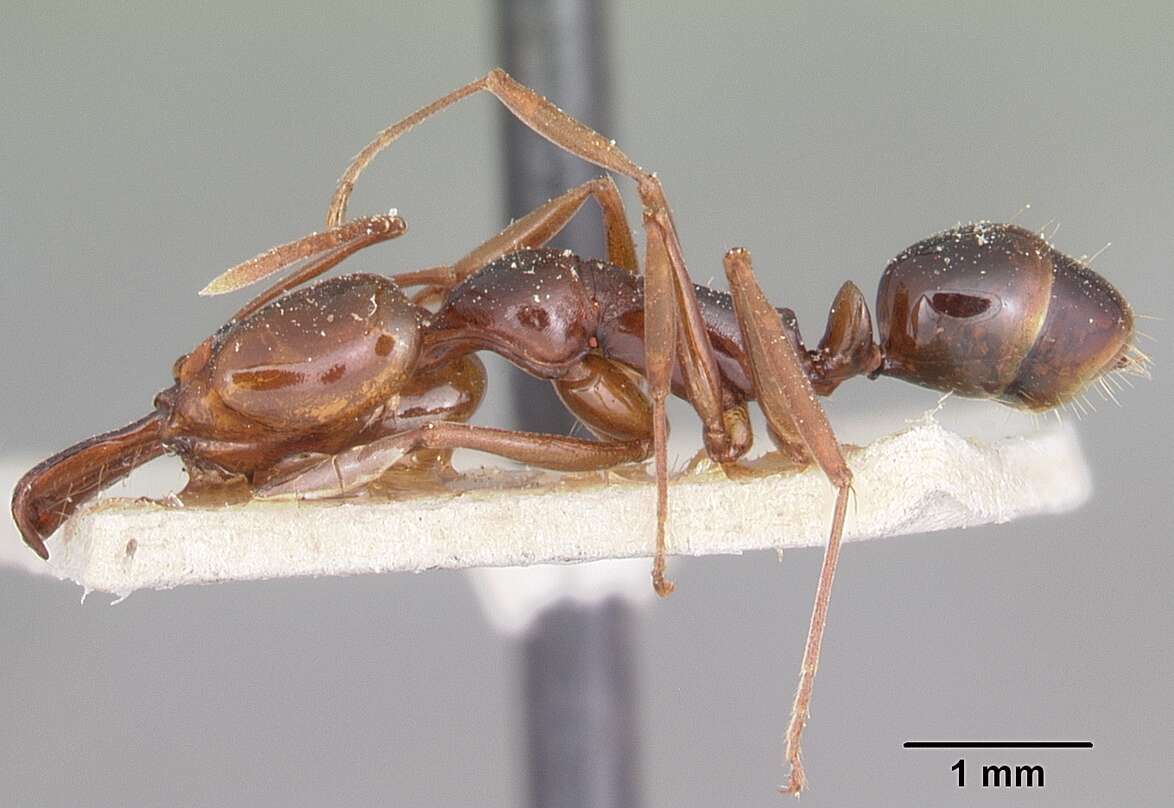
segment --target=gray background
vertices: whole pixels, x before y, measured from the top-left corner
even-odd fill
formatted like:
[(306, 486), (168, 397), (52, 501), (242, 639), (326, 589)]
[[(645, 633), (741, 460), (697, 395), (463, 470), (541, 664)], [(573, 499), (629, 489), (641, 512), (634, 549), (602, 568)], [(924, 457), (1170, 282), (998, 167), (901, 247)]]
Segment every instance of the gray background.
[[(1047, 764), (1047, 785), (1033, 805), (1164, 804), (1171, 796), (1171, 553), (1169, 329), (1174, 222), (1174, 18), (1168, 5), (974, 4), (948, 11), (933, 3), (877, 6), (676, 3), (617, 10), (611, 16), (618, 138), (629, 154), (662, 174), (696, 278), (718, 274), (724, 248), (747, 244), (771, 297), (794, 308), (814, 338), (837, 286), (849, 277), (870, 291), (884, 262), (908, 243), (962, 219), (1019, 217), (1031, 228), (1059, 220), (1058, 246), (1077, 255), (1113, 245), (1095, 264), (1147, 315), (1158, 376), (1078, 425), (1095, 475), (1095, 499), (1078, 513), (1005, 526), (855, 545), (845, 550), (807, 742), (811, 788), (803, 805), (978, 804), (981, 791), (952, 786), (953, 752), (903, 752), (906, 738), (1092, 738), (1095, 750), (989, 758)], [(52, 10), (4, 4), (0, 29), (0, 146), (1, 456), (42, 455), (143, 413), (172, 363), (240, 303), (193, 296), (222, 267), (319, 226), (332, 185), (350, 155), (383, 125), (495, 64), (491, 6), (395, 7), (338, 2), (308, 13), (245, 2), (232, 11), (151, 5)], [(0, 803), (18, 805), (518, 804), (525, 796), (514, 641), (493, 635), (460, 574), (285, 581), (137, 594), (114, 609), (98, 596), (79, 606), (77, 588), (0, 569)], [(640, 612), (643, 792), (649, 805), (778, 805), (779, 750), (819, 561), (818, 552), (793, 552), (782, 566), (768, 553), (676, 564), (679, 595)], [(411, 136), (363, 180), (351, 213), (398, 207), (412, 226), (408, 237), (362, 257), (351, 266), (388, 272), (451, 259), (502, 224), (497, 108), (478, 98)], [(881, 411), (912, 418), (937, 396), (892, 382), (854, 382), (829, 405), (834, 424)], [(984, 408), (993, 432), (1007, 423), (1003, 409)], [(502, 424), (493, 401), (481, 421)]]

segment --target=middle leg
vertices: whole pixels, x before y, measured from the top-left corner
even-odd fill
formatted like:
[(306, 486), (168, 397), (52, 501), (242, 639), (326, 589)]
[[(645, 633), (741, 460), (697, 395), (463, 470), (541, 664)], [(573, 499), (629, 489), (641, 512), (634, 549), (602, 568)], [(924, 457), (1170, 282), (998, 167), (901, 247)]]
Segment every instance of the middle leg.
[[(331, 455), (317, 454), (290, 463), (262, 480), (255, 491), (260, 497), (295, 496), (306, 498), (328, 497), (354, 492), (415, 453), (423, 451), (449, 451), (460, 448), (486, 452), (539, 467), (567, 471), (599, 470), (623, 463), (644, 461), (651, 453), (648, 401), (623, 368), (599, 356), (589, 355), (571, 367), (555, 383), (560, 396), (571, 411), (601, 439), (597, 441), (534, 433), (518, 432), (437, 420), (411, 426), (398, 432), (383, 435)], [(459, 413), (454, 407), (449, 417), (467, 418), (481, 394), (478, 388)], [(473, 362), (480, 368), (480, 362), (470, 356), (457, 358), (450, 368), (458, 368), (462, 363)], [(439, 380), (453, 375), (450, 371), (433, 371)]]
[(707, 449), (718, 461), (729, 461), (739, 453), (729, 424), (737, 422), (737, 415), (724, 412), (721, 402), (721, 378), (708, 340), (665, 195), (657, 177), (634, 163), (616, 145), (498, 68), (420, 109), (379, 133), (352, 161), (341, 178), (327, 213), (327, 226), (336, 226), (344, 220), (347, 203), (358, 176), (378, 153), (421, 122), (458, 101), (482, 91), (492, 94), (529, 128), (566, 151), (603, 168), (634, 179), (644, 208), (646, 243), (645, 279), (646, 373), (652, 393), (657, 494), (657, 552), (660, 563), (652, 574), (658, 594), (667, 595), (673, 589), (663, 576), (664, 535), (667, 505), (667, 416), (665, 407), (677, 345), (677, 320), (680, 315), (688, 360), (692, 367), (689, 398), (703, 423)]
[(279, 498), (290, 497), (302, 499), (328, 498), (358, 491), (414, 452), (429, 450), (473, 449), (539, 467), (565, 471), (582, 471), (604, 469), (623, 463), (643, 461), (652, 452), (648, 439), (603, 442), (545, 434), (522, 432), (450, 422), (435, 422), (411, 430), (386, 437), (330, 455), (310, 457), (290, 474), (271, 478), (253, 492), (260, 498)]
[(392, 278), (402, 287), (424, 285), (441, 290), (448, 290), (501, 256), (513, 251), (544, 246), (567, 225), (589, 197), (594, 199), (602, 211), (607, 261), (634, 273), (638, 270), (634, 243), (618, 190), (610, 177), (604, 176), (585, 182), (548, 201), (514, 222), (451, 265), (436, 266), (417, 271), (397, 274)]

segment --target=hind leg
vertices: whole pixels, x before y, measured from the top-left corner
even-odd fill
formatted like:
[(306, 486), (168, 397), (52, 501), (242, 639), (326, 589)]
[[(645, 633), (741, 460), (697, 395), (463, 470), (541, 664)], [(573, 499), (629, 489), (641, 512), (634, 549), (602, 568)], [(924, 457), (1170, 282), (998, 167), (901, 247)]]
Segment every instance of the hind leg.
[(793, 345), (784, 332), (778, 313), (768, 302), (754, 277), (749, 252), (737, 247), (726, 254), (725, 265), (739, 324), (747, 350), (758, 400), (770, 427), (770, 435), (793, 456), (806, 457), (819, 466), (837, 490), (831, 528), (819, 579), (791, 720), (788, 726), (786, 755), (791, 767), (788, 783), (781, 791), (797, 795), (806, 783), (801, 757), (801, 736), (807, 721), (814, 679), (817, 670), (833, 580), (837, 565), (852, 477), (834, 433), (818, 401)]

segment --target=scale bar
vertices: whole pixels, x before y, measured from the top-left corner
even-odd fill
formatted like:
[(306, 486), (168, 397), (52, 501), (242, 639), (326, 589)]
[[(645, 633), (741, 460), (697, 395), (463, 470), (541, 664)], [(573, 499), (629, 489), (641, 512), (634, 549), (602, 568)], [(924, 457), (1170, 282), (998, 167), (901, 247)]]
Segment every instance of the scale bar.
[(1050, 748), (1079, 748), (1092, 749), (1094, 744), (1090, 741), (908, 741), (903, 744), (903, 748)]

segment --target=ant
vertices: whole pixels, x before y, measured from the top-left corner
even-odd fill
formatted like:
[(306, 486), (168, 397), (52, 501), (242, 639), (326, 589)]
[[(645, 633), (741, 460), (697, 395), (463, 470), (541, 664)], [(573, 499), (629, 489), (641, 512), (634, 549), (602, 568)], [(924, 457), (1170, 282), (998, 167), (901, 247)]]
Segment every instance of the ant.
[[(1037, 412), (1057, 407), (1115, 371), (1145, 374), (1148, 360), (1133, 344), (1133, 314), (1123, 297), (1099, 275), (1022, 227), (987, 223), (960, 226), (918, 242), (889, 262), (878, 287), (876, 335), (863, 293), (849, 281), (837, 293), (818, 347), (806, 348), (793, 311), (771, 307), (756, 281), (749, 252), (735, 247), (723, 257), (729, 294), (691, 283), (662, 183), (606, 139), (498, 69), (385, 128), (348, 166), (329, 205), (326, 230), (274, 248), (219, 275), (201, 294), (231, 292), (294, 266), (293, 272), (256, 297), (173, 367), (174, 384), (154, 397), (154, 411), (124, 428), (89, 438), (37, 465), (17, 483), (12, 511), (27, 545), (48, 559), (44, 541), (82, 502), (164, 451), (181, 456), (190, 477), (185, 493), (243, 481), (255, 497), (330, 498), (360, 492), (391, 468), (444, 465), (454, 448), (474, 449), (553, 470), (594, 470), (654, 458), (656, 488), (655, 590), (666, 597), (675, 587), (665, 576), (667, 396), (688, 400), (702, 422), (705, 452), (731, 473), (753, 441), (746, 403), (757, 400), (776, 448), (791, 462), (819, 465), (837, 493), (787, 737), (790, 774), (784, 793), (799, 793), (805, 783), (800, 751), (853, 477), (818, 400), (851, 376), (895, 376), (924, 386)], [(643, 274), (617, 187), (607, 174), (551, 199), (454, 263), (393, 276), (352, 274), (303, 285), (357, 251), (404, 234), (407, 225), (396, 213), (346, 220), (346, 206), (356, 179), (377, 153), (428, 117), (481, 90), (493, 95), (527, 126), (569, 153), (637, 183), (645, 237)], [(537, 378), (551, 380), (562, 401), (597, 440), (467, 425), (483, 394), (487, 378), (476, 351), (493, 351)], [(602, 209), (607, 260), (585, 259), (545, 247), (590, 197)]]

